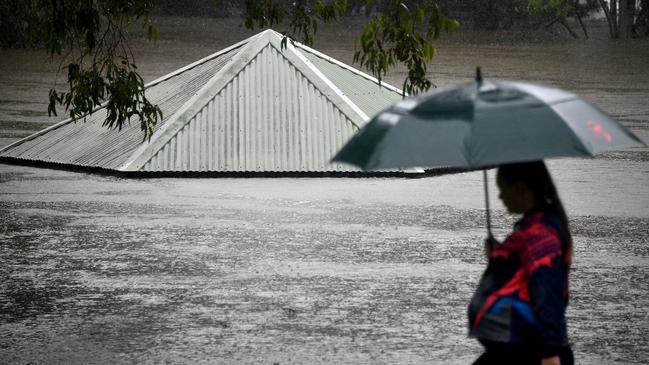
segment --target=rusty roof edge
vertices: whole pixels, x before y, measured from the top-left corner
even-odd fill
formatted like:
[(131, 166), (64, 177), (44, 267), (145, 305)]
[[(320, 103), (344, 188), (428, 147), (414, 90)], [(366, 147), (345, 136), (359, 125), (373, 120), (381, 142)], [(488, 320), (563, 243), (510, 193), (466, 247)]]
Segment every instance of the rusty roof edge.
[(311, 53), (327, 61), (335, 64), (353, 73), (363, 77), (375, 83), (380, 86), (390, 90), (396, 92), (401, 95), (403, 94), (403, 91), (392, 85), (383, 81), (379, 83), (378, 79), (364, 72), (353, 67), (327, 55), (305, 45), (297, 42), (295, 42), (295, 46), (302, 49), (307, 52)]
[(263, 38), (268, 36), (268, 30), (253, 37), (249, 38), (247, 44), (197, 92), (155, 132), (148, 143), (144, 143), (133, 152), (118, 169), (120, 171), (135, 171), (139, 170), (187, 123), (192, 119), (192, 118), (204, 104), (214, 97), (260, 52), (268, 45), (268, 42), (263, 42)]

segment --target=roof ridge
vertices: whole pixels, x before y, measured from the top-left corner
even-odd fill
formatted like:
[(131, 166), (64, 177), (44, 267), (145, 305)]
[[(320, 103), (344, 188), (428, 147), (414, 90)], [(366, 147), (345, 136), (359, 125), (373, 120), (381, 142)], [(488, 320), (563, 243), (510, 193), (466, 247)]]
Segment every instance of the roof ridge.
[(224, 49), (220, 50), (201, 59), (197, 61), (191, 63), (179, 69), (173, 71), (163, 76), (151, 81), (144, 85), (145, 89), (146, 88), (153, 86), (161, 82), (169, 79), (184, 72), (218, 57), (230, 52), (235, 49), (243, 46), (247, 43), (253, 38), (254, 38), (260, 35), (256, 34), (239, 42)]
[[(309, 60), (290, 43), (292, 42), (287, 42), (287, 49), (290, 49), (302, 63), (322, 81), (345, 103), (364, 121), (367, 121), (371, 118), (364, 112), (348, 97), (325, 75)], [(351, 116), (347, 115), (350, 120), (359, 130), (361, 126), (357, 124)], [(309, 77), (303, 73), (306, 78), (309, 79)], [(345, 114), (347, 114), (344, 110), (340, 110)]]
[(336, 65), (373, 82), (380, 86), (400, 94), (404, 94), (402, 90), (384, 81), (380, 81), (375, 77), (364, 72), (340, 61), (334, 58), (312, 48), (300, 43), (296, 42), (295, 46), (318, 57)]
[[(148, 142), (144, 143), (133, 152), (117, 170), (128, 171), (139, 170), (149, 160), (174, 136), (187, 124), (198, 111), (192, 107), (205, 99), (209, 102), (221, 90), (257, 56), (268, 44), (263, 42), (263, 38), (269, 36), (268, 30), (247, 39), (247, 44), (240, 49), (227, 64), (216, 73), (156, 131)], [(173, 129), (174, 126), (178, 128)]]

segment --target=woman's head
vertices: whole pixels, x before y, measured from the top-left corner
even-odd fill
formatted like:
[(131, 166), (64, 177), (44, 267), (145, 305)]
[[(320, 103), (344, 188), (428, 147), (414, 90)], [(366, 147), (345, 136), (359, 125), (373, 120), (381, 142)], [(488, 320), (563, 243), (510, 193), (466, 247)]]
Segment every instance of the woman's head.
[(497, 175), (497, 181), (500, 191), (500, 197), (503, 201), (503, 203), (510, 212), (523, 214), (534, 208), (538, 208), (550, 210), (559, 217), (564, 229), (570, 240), (570, 234), (567, 216), (552, 179), (543, 161), (527, 162), (502, 165), (498, 168)]
[(543, 161), (527, 162), (502, 165), (498, 168), (497, 177), (497, 183), (500, 190), (500, 197), (508, 210), (513, 213), (524, 213), (533, 208), (545, 206), (551, 204), (553, 200), (558, 199), (553, 182)]
[(500, 172), (497, 177), (497, 185), (499, 189), (499, 197), (508, 211), (511, 213), (520, 214), (524, 214), (537, 206), (536, 201), (536, 195), (526, 184), (521, 181), (515, 180), (507, 180), (501, 177)]

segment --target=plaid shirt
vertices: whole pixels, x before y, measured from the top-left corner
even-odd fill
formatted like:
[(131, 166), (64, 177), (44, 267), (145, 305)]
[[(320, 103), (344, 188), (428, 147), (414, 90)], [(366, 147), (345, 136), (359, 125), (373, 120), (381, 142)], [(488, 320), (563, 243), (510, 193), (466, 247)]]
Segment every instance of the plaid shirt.
[(469, 307), (470, 336), (483, 340), (524, 345), (534, 347), (545, 357), (556, 355), (560, 347), (568, 345), (565, 312), (568, 301), (568, 273), (571, 259), (566, 238), (559, 219), (556, 215), (547, 211), (536, 210), (527, 214), (516, 224), (512, 233), (490, 253), (488, 265)]

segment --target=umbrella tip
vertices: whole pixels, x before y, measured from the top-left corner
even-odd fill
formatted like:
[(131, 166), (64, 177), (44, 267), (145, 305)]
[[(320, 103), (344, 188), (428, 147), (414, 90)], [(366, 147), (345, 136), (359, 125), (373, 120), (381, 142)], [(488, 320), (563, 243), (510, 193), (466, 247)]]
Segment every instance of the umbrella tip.
[(478, 66), (476, 70), (476, 82), (481, 83), (482, 83), (483, 79), (482, 77), (481, 68)]

